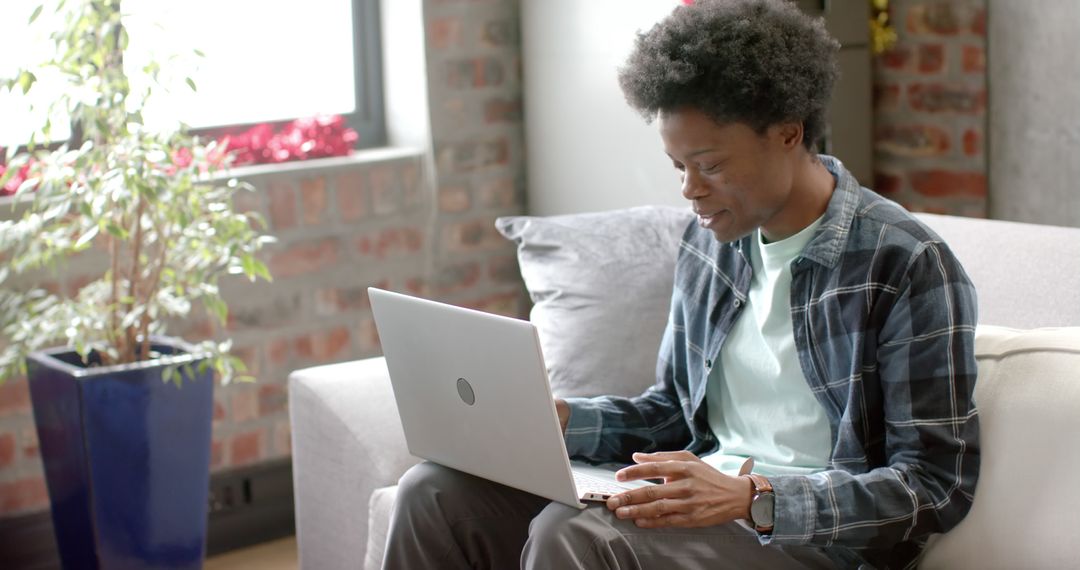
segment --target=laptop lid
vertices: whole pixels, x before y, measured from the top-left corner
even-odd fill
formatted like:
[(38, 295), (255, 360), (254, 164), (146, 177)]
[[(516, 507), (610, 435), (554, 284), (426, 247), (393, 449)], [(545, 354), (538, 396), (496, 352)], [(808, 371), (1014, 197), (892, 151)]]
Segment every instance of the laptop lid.
[(377, 289), (367, 289), (409, 450), (416, 456), (572, 506), (583, 506), (577, 497), (535, 327), (532, 323)]

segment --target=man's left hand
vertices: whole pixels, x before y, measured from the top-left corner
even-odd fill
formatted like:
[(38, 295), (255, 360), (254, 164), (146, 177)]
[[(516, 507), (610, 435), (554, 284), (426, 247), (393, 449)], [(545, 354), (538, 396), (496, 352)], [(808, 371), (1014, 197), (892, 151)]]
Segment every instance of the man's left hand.
[(637, 526), (645, 528), (677, 527), (692, 528), (715, 526), (740, 518), (749, 518), (751, 495), (751, 483), (748, 477), (733, 477), (720, 472), (690, 452), (634, 453), (633, 460), (638, 464), (621, 469), (617, 474), (617, 480), (624, 481), (663, 478), (664, 484), (650, 485), (615, 495), (607, 500), (607, 506), (621, 519), (633, 519)]

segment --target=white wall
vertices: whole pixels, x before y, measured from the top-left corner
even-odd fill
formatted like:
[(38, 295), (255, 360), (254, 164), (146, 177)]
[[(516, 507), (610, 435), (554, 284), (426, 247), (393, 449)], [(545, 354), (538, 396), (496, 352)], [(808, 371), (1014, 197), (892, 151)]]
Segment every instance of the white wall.
[(522, 29), (528, 213), (538, 215), (591, 211), (647, 204), (687, 205), (680, 193), (677, 173), (665, 155), (655, 124), (649, 125), (625, 103), (617, 78), (617, 69), (629, 54), (638, 30), (646, 30), (680, 4), (680, 0), (522, 0)]

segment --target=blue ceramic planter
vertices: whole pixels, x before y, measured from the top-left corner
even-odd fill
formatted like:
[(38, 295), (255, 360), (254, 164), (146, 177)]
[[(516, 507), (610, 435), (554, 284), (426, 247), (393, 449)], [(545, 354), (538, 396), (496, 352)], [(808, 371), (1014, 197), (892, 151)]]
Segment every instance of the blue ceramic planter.
[(154, 338), (153, 349), (169, 356), (162, 360), (121, 366), (84, 368), (74, 352), (62, 349), (37, 353), (28, 358), (29, 385), (51, 503), (53, 523), (63, 566), (68, 569), (111, 569), (201, 568), (204, 555), (211, 436), (213, 372), (185, 376), (181, 387), (161, 381), (164, 364), (197, 362), (191, 347), (177, 340)]

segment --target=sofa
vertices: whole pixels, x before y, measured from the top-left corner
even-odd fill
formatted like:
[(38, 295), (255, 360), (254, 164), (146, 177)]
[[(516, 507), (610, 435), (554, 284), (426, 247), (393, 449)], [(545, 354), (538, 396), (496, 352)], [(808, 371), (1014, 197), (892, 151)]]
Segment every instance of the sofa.
[[(1080, 229), (925, 214), (918, 215), (951, 246), (977, 287), (980, 319), (976, 337), (978, 369), (975, 397), (981, 416), (981, 473), (970, 514), (950, 532), (932, 537), (920, 563), (921, 568), (1053, 568), (1074, 565), (1080, 558), (1080, 542), (1074, 539), (1080, 520), (1080, 447), (1073, 438), (1080, 434)], [(673, 265), (681, 231), (692, 218), (687, 209), (653, 206), (603, 212), (545, 217), (505, 217), (496, 222), (500, 233), (516, 243), (522, 276), (534, 304), (529, 318), (537, 325), (553, 391), (558, 395), (637, 394), (652, 382), (655, 358), (667, 313)], [(289, 379), (297, 537), (302, 569), (379, 568), (398, 477), (419, 460), (408, 453), (383, 359), (372, 358), (293, 371)]]

